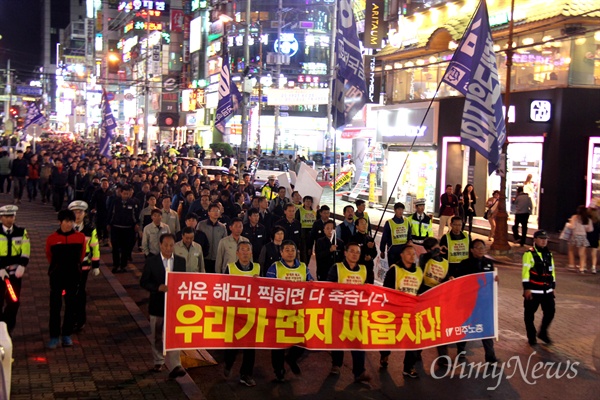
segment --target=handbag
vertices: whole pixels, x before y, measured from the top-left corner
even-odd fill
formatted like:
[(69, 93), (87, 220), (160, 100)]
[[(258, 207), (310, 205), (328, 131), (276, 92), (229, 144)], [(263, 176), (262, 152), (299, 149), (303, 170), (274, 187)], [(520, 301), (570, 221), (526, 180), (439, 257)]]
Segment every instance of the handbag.
[(491, 210), (497, 202), (499, 200), (496, 200), (485, 212), (483, 216), (484, 219), (487, 220), (489, 219), (491, 212)]
[(572, 236), (573, 230), (570, 226), (569, 228), (569, 223), (567, 222), (564, 227), (558, 239), (568, 241), (570, 240)]

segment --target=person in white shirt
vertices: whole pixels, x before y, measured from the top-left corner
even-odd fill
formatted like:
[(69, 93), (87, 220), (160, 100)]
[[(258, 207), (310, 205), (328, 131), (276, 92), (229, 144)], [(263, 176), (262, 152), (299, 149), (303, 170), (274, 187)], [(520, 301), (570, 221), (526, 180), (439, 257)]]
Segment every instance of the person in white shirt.
[(156, 255), (160, 252), (160, 244), (159, 239), (162, 234), (171, 233), (169, 226), (162, 222), (162, 211), (159, 209), (153, 209), (151, 212), (152, 223), (148, 224), (143, 230), (142, 239), (142, 250), (145, 256), (148, 257)]
[(243, 231), (243, 225), (242, 220), (238, 218), (231, 219), (230, 225), (231, 235), (227, 236), (220, 240), (217, 251), (215, 270), (216, 273), (222, 273), (227, 264), (236, 262), (237, 258), (237, 247), (239, 242), (250, 242), (247, 238), (241, 235)]

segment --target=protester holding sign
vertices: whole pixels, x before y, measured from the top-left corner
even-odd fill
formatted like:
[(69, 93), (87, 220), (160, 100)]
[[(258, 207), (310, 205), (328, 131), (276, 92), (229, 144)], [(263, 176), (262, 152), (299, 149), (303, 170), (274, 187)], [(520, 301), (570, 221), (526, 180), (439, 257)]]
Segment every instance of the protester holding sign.
[[(383, 286), (397, 290), (407, 294), (416, 296), (423, 281), (423, 270), (415, 264), (416, 252), (412, 246), (405, 246), (401, 248), (400, 259), (400, 263), (391, 265), (384, 279)], [(414, 378), (418, 378), (418, 374), (414, 367), (420, 355), (421, 350), (405, 351), (403, 376)], [(387, 368), (390, 351), (381, 351), (380, 364), (382, 368)]]
[[(260, 264), (252, 262), (252, 245), (248, 242), (238, 242), (236, 255), (238, 260), (234, 263), (229, 263), (225, 268), (223, 272), (225, 274), (248, 276), (260, 276)], [(255, 360), (255, 349), (244, 349), (242, 364), (240, 371), (240, 383), (250, 387), (256, 386), (256, 382), (253, 378), (253, 371)], [(225, 368), (224, 373), (225, 377), (229, 377), (238, 352), (238, 349), (229, 349), (225, 351)]]
[[(331, 266), (327, 278), (328, 281), (348, 284), (354, 284), (361, 285), (366, 283), (367, 275), (367, 271), (366, 266), (358, 263), (361, 255), (361, 247), (356, 243), (348, 243), (344, 252), (345, 258), (344, 262), (339, 262)], [(366, 372), (365, 365), (365, 351), (355, 350), (351, 352), (353, 363), (352, 369), (354, 377), (356, 383), (371, 381), (371, 376)], [(331, 351), (332, 361), (331, 375), (339, 375), (341, 366), (343, 365), (343, 359), (344, 355), (343, 351)]]
[[(267, 272), (266, 278), (274, 278), (296, 282), (305, 282), (314, 280), (306, 264), (301, 262), (296, 259), (297, 249), (296, 244), (290, 240), (285, 240), (281, 246), (281, 260), (274, 263)], [(293, 373), (297, 375), (302, 374), (297, 361), (304, 351), (301, 347), (293, 346), (289, 349), (287, 357), (284, 350), (272, 350), (272, 363), (275, 373), (277, 382), (285, 382), (285, 376), (284, 361), (288, 363)]]

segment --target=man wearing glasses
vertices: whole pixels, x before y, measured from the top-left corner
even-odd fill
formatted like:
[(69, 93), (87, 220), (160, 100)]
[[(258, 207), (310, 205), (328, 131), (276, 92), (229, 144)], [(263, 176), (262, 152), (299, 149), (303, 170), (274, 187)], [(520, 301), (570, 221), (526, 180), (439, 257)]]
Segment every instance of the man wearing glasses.
[[(457, 277), (484, 272), (490, 272), (494, 270), (492, 259), (485, 257), (487, 250), (484, 240), (476, 239), (471, 242), (470, 256), (461, 262), (459, 267), (453, 273), (453, 277)], [(494, 350), (493, 339), (487, 338), (489, 339), (482, 339), (482, 344), (484, 348), (485, 356), (485, 361), (490, 364), (494, 364), (498, 362)], [(456, 344), (457, 346), (457, 353), (459, 358), (465, 358), (465, 350), (467, 342), (460, 342)], [(498, 277), (496, 275), (496, 281), (498, 281)]]

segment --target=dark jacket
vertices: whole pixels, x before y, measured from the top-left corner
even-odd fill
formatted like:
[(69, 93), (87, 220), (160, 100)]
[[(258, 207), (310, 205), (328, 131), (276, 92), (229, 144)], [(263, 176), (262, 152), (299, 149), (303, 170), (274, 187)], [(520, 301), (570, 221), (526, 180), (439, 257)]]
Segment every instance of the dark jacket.
[[(353, 242), (358, 243), (361, 249), (361, 253), (360, 258), (358, 263), (364, 265), (367, 269), (367, 283), (374, 283), (374, 259), (377, 257), (378, 253), (376, 245), (371, 248), (367, 247), (369, 242), (373, 242), (374, 244), (374, 239), (367, 235), (356, 231), (352, 239)], [(366, 256), (370, 256), (371, 258), (369, 261), (365, 260)]]
[[(165, 283), (166, 274), (161, 255), (159, 254), (146, 259), (143, 272), (140, 281), (140, 286), (150, 292), (150, 296), (148, 308), (149, 314), (153, 316), (164, 317), (165, 293), (158, 290), (159, 286)], [(182, 257), (173, 254), (174, 260), (173, 267), (173, 271), (178, 272), (186, 272), (186, 260)]]
[(248, 239), (252, 245), (253, 259), (254, 262), (258, 262), (261, 251), (262, 248), (267, 241), (268, 237), (265, 227), (259, 223), (253, 228), (250, 223), (246, 223), (243, 227), (242, 235)]
[(295, 219), (290, 222), (285, 218), (283, 218), (276, 222), (273, 226), (279, 226), (283, 227), (285, 231), (285, 235), (284, 240), (291, 240), (295, 243), (298, 248), (300, 248), (301, 242), (301, 233), (302, 229), (301, 225), (299, 221)]
[(324, 237), (316, 241), (315, 248), (317, 271), (317, 278), (320, 280), (326, 280), (328, 272), (331, 266), (338, 262), (344, 261), (344, 242), (340, 239), (336, 238), (337, 250), (334, 252), (330, 251), (332, 244), (329, 238)]
[(59, 187), (63, 187), (67, 186), (68, 182), (68, 173), (67, 168), (63, 166), (61, 171), (59, 171), (58, 167), (54, 166), (51, 173), (50, 178), (50, 183), (54, 186)]
[(265, 277), (267, 271), (272, 264), (281, 259), (280, 249), (280, 245), (277, 245), (273, 242), (269, 242), (262, 248), (259, 256), (258, 261), (261, 266), (261, 277)]
[(490, 272), (494, 270), (493, 261), (486, 257), (479, 259), (472, 257), (467, 258), (460, 263), (460, 267), (453, 271), (453, 277), (459, 277), (482, 272)]
[(27, 160), (23, 158), (19, 159), (20, 158), (15, 158), (12, 162), (11, 172), (11, 176), (16, 177), (24, 177), (28, 176), (28, 164), (29, 164)]

